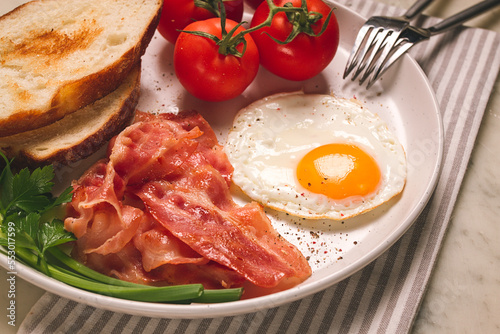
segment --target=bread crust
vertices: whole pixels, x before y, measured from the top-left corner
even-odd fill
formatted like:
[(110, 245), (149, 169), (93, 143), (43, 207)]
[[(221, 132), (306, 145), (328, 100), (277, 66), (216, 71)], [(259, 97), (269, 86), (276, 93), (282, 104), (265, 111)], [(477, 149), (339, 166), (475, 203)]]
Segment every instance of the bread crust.
[[(53, 148), (48, 152), (39, 153), (34, 149), (28, 145), (24, 146), (20, 143), (24, 138), (31, 137), (35, 141), (47, 135), (52, 135), (57, 136), (58, 129), (70, 128), (67, 121), (68, 118), (64, 118), (57, 122), (46, 127), (0, 139), (0, 149), (10, 158), (14, 158), (13, 164), (18, 167), (28, 167), (32, 168), (41, 167), (50, 164), (57, 166), (62, 165), (68, 165), (88, 157), (97, 151), (107, 143), (111, 138), (115, 136), (131, 123), (135, 115), (135, 109), (138, 103), (140, 95), (140, 64), (136, 64), (130, 75), (134, 76), (131, 89), (129, 89), (128, 95), (120, 100), (119, 106), (115, 106), (116, 110), (111, 115), (104, 125), (97, 129), (89, 129), (89, 133), (85, 137), (77, 138), (71, 145), (59, 148)], [(77, 112), (85, 112), (84, 108)]]
[[(159, 21), (162, 4), (162, 0), (158, 0), (160, 5), (153, 18), (149, 23), (141, 37), (134, 46), (120, 56), (118, 59), (108, 66), (96, 72), (76, 80), (64, 82), (51, 99), (50, 106), (46, 109), (29, 109), (19, 110), (8, 117), (0, 118), (0, 137), (5, 137), (46, 126), (62, 118), (66, 115), (82, 108), (114, 91), (122, 82), (138, 62), (139, 62), (154, 34)], [(1, 18), (13, 15), (22, 10), (30, 3), (26, 3)]]

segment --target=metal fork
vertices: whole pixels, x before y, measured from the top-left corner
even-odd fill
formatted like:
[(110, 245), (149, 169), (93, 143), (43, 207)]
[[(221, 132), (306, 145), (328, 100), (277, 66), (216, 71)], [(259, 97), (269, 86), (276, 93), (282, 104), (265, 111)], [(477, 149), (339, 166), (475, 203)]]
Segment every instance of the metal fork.
[(377, 60), (383, 59), (388, 56), (388, 52), (396, 43), (400, 35), (409, 25), (411, 20), (423, 11), (433, 0), (418, 0), (401, 16), (396, 17), (374, 16), (367, 20), (360, 30), (357, 36), (353, 47), (348, 59), (346, 67), (343, 75), (344, 79), (357, 67), (352, 78), (354, 80), (368, 67), (361, 79), (360, 84), (364, 82), (373, 69), (369, 67), (373, 62), (378, 51), (383, 53), (382, 55), (378, 54)]
[[(496, 6), (500, 5), (500, 0), (485, 0), (454, 15), (429, 28), (422, 28), (411, 26), (408, 22), (395, 33), (396, 37), (388, 38), (383, 36), (383, 40), (364, 48), (367, 49), (365, 53), (358, 57), (360, 45), (355, 44), (348, 60), (344, 74), (345, 79), (353, 69), (357, 66), (359, 66), (353, 76), (352, 81), (365, 69), (366, 69), (359, 82), (361, 86), (371, 74), (372, 75), (367, 84), (367, 89), (371, 87), (376, 80), (398, 59), (414, 45), (428, 39), (432, 36), (439, 34), (455, 27), (479, 15)], [(365, 34), (361, 30), (357, 38), (365, 42)], [(421, 11), (424, 8), (419, 7)]]

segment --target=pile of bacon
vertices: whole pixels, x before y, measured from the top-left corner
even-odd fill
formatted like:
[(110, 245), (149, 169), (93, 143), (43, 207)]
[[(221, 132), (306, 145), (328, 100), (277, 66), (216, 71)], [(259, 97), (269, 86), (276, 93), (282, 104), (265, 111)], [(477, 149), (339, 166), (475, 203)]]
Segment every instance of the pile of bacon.
[(64, 227), (78, 238), (73, 251), (73, 256), (89, 267), (105, 274), (129, 281), (151, 285), (167, 285), (201, 283), (207, 288), (243, 287), (247, 290), (263, 290), (263, 294), (287, 289), (300, 283), (311, 275), (311, 268), (299, 250), (279, 235), (259, 205), (253, 202), (241, 207), (233, 201), (229, 188), (233, 169), (209, 124), (196, 112), (154, 115), (137, 111), (136, 121), (110, 142), (107, 157), (94, 164), (78, 181), (73, 182), (74, 192)]

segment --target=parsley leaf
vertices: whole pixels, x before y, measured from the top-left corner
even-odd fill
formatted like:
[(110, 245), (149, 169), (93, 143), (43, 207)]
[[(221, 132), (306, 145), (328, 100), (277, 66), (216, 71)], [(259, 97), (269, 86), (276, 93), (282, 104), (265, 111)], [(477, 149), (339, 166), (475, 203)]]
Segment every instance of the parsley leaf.
[(48, 195), (53, 185), (52, 181), (54, 174), (52, 166), (47, 166), (42, 169), (38, 168), (31, 173), (27, 168), (21, 170), (18, 174), (14, 175), (12, 183), (12, 198), (11, 207), (16, 207), (26, 212), (30, 212), (43, 211), (50, 203), (50, 198)]
[(13, 196), (12, 191), (13, 174), (10, 168), (10, 161), (1, 153), (2, 158), (5, 160), (6, 164), (0, 175), (0, 218), (3, 218), (7, 213), (8, 206), (12, 201)]
[[(2, 235), (0, 235), (0, 245), (8, 246), (8, 240), (7, 236), (15, 236), (15, 246), (30, 249), (36, 251), (37, 249), (35, 241), (36, 239), (33, 238), (33, 225), (30, 223), (34, 222), (25, 216), (20, 216), (17, 214), (12, 214), (4, 219), (4, 221), (0, 227), (1, 229)], [(35, 223), (38, 224), (38, 219)]]
[(16, 232), (16, 242), (20, 237), (23, 243), (27, 244), (29, 248), (37, 251), (38, 247), (37, 243), (39, 226), (40, 214), (32, 212), (25, 216), (17, 220), (18, 221), (14, 220)]
[(57, 218), (47, 221), (42, 218), (45, 212), (71, 200), (71, 187), (67, 188), (60, 196), (54, 197), (50, 192), (53, 186), (54, 171), (51, 165), (36, 169), (31, 173), (26, 167), (14, 175), (11, 169), (11, 162), (0, 152), (6, 164), (0, 175), (0, 219), (1, 227), (0, 244), (5, 245), (9, 242), (7, 237), (11, 232), (15, 237), (16, 246), (31, 250), (39, 258), (37, 262), (45, 273), (48, 274), (45, 252), (50, 248), (76, 239), (72, 233), (65, 231), (63, 222)]
[(35, 169), (32, 173), (26, 168), (22, 169), (15, 175), (12, 173), (9, 162), (3, 171), (1, 180), (2, 184), (1, 203), (0, 214), (5, 215), (14, 210), (19, 209), (25, 212), (41, 212), (52, 203), (51, 198), (50, 191), (53, 185), (51, 181), (54, 176), (53, 168), (50, 166)]
[(65, 230), (63, 221), (57, 219), (53, 219), (52, 221), (41, 225), (40, 232), (38, 235), (38, 239), (39, 247), (42, 251), (42, 255), (45, 255), (46, 250), (52, 247), (63, 244), (76, 239), (73, 234)]

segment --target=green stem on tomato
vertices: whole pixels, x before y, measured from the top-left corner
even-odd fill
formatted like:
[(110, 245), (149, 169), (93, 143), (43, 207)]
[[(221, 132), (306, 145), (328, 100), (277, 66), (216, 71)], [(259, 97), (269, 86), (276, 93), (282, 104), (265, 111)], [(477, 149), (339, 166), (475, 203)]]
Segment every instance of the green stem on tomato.
[(285, 12), (289, 21), (293, 28), (288, 37), (283, 42), (269, 35), (268, 36), (276, 42), (280, 44), (286, 44), (291, 42), (295, 37), (301, 33), (304, 33), (310, 36), (320, 36), (326, 29), (333, 13), (333, 8), (329, 13), (319, 32), (315, 33), (312, 28), (312, 25), (319, 21), (324, 16), (320, 13), (314, 11), (308, 12), (307, 4), (306, 0), (301, 0), (301, 7), (294, 7), (291, 3), (287, 3), (282, 7), (276, 6), (272, 0), (266, 0), (269, 8), (269, 13), (267, 19), (260, 24), (246, 30), (244, 33), (250, 33), (258, 30), (262, 28), (271, 26), (274, 15), (280, 12)]
[[(225, 26), (226, 16), (224, 7), (222, 4), (222, 0), (215, 0), (220, 3), (221, 34), (221, 39), (214, 35), (198, 31), (193, 31), (179, 30), (182, 32), (188, 33), (211, 39), (219, 46), (219, 53), (223, 55), (228, 55), (230, 54), (237, 57), (242, 57), (246, 49), (246, 42), (244, 36), (267, 26), (271, 26), (274, 15), (280, 12), (285, 12), (289, 18), (289, 20), (293, 18), (299, 22), (306, 22), (308, 17), (320, 17), (316, 19), (317, 22), (323, 15), (314, 12), (308, 13), (306, 0), (302, 0), (302, 7), (285, 6), (281, 7), (274, 4), (272, 0), (266, 0), (269, 7), (269, 14), (266, 20), (256, 26), (244, 30), (235, 35), (234, 34), (238, 28), (246, 22), (244, 21), (238, 24), (229, 32), (226, 31)], [(286, 41), (280, 41), (273, 38), (277, 43), (285, 44), (289, 42), (302, 31), (303, 31), (311, 35), (312, 29), (301, 29), (300, 27), (304, 24), (295, 25), (294, 23), (294, 29)], [(237, 46), (242, 43), (244, 45), (242, 51), (237, 51)], [(326, 29), (327, 21), (326, 21), (320, 33)], [(300, 26), (296, 29), (295, 26)]]
[(197, 7), (202, 8), (210, 12), (217, 17), (220, 17), (220, 11), (217, 5), (217, 0), (194, 0), (194, 5)]
[[(269, 12), (268, 16), (265, 21), (260, 24), (253, 27), (248, 28), (234, 36), (228, 33), (229, 39), (226, 44), (232, 44), (237, 45), (244, 41), (244, 35), (248, 34), (263, 28), (271, 26), (273, 18), (277, 13), (281, 12), (285, 12), (290, 19), (290, 14), (295, 14), (303, 17), (307, 12), (307, 5), (305, 1), (306, 0), (302, 0), (302, 7), (285, 6), (281, 7), (280, 6), (276, 6), (272, 0), (266, 0), (269, 8)], [(222, 8), (221, 23), (221, 27), (225, 19), (225, 13)], [(247, 22), (241, 22), (240, 25), (245, 23)], [(224, 29), (221, 30), (224, 32)]]
[[(219, 1), (217, 0), (194, 0), (194, 5), (197, 7), (202, 8), (208, 11), (217, 17), (221, 17), (221, 11), (219, 5)], [(222, 0), (222, 3), (231, 1), (233, 0)]]
[[(304, 33), (310, 36), (320, 36), (326, 29), (333, 13), (333, 9), (330, 11), (323, 24), (320, 31), (317, 33), (314, 32), (311, 25), (319, 21), (324, 16), (320, 13), (316, 12), (308, 12), (307, 4), (307, 0), (301, 0), (301, 7), (294, 7), (291, 3), (287, 3), (282, 7), (274, 4), (273, 0), (266, 0), (269, 10), (268, 17), (260, 24), (249, 28), (232, 37), (228, 44), (232, 43), (238, 45), (241, 40), (244, 40), (244, 35), (261, 29), (265, 27), (270, 27), (274, 16), (278, 13), (283, 11), (286, 15), (291, 25), (293, 26), (292, 31), (284, 41), (281, 41), (269, 35), (274, 41), (280, 44), (286, 44), (291, 42), (295, 37), (301, 33)], [(225, 21), (225, 16), (221, 16), (221, 21)]]

